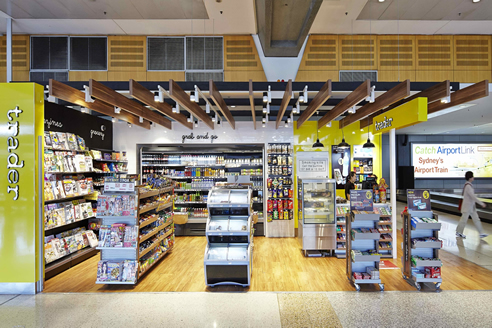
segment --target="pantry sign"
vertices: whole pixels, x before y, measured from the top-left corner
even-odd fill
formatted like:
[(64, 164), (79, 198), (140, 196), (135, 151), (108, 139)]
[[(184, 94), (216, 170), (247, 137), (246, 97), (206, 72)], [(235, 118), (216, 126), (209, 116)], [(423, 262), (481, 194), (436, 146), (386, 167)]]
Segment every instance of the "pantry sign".
[(388, 132), (392, 129), (400, 129), (412, 125), (427, 121), (427, 98), (419, 97), (391, 110), (373, 118), (373, 130), (372, 132), (374, 135)]
[(414, 167), (414, 174), (415, 178), (464, 178), (466, 171), (472, 171), (475, 177), (487, 178), (492, 176), (492, 144), (446, 144), (412, 144), (412, 164)]

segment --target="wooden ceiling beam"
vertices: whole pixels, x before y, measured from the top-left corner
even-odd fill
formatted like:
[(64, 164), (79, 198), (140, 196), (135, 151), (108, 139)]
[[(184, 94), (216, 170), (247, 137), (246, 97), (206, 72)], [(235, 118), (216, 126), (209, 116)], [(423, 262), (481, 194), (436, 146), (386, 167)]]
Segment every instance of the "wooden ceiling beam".
[(410, 94), (410, 80), (405, 80), (407, 81), (402, 82), (378, 97), (377, 97), (373, 103), (368, 103), (357, 110), (356, 114), (352, 114), (339, 121), (340, 127), (341, 128), (345, 127), (351, 124), (363, 119), (376, 112), (387, 107), (400, 100), (409, 96)]
[(129, 87), (129, 92), (132, 97), (153, 108), (164, 115), (180, 123), (184, 126), (190, 129), (193, 129), (193, 123), (188, 122), (186, 115), (179, 113), (173, 113), (171, 105), (165, 102), (161, 103), (155, 101), (154, 97), (154, 93), (149, 90), (134, 80), (130, 78)]
[(249, 81), (249, 97), (251, 109), (254, 128), (256, 131), (256, 116), (254, 100), (253, 86), (253, 82), (251, 78)]
[(92, 110), (105, 115), (116, 118), (146, 129), (150, 129), (150, 124), (147, 120), (142, 123), (139, 122), (139, 117), (123, 111), (118, 114), (114, 112), (114, 107), (106, 103), (96, 99), (94, 102), (86, 102), (84, 92), (55, 80), (51, 79), (49, 81), (49, 95), (57, 98)]
[(210, 96), (213, 100), (216, 105), (222, 113), (231, 126), (234, 131), (235, 129), (235, 121), (229, 109), (220, 93), (220, 92), (217, 88), (213, 80), (209, 80), (209, 94)]
[(297, 128), (300, 128), (322, 105), (331, 97), (332, 93), (332, 81), (328, 80), (323, 86), (299, 117), (297, 121)]
[(108, 87), (100, 83), (93, 79), (89, 79), (89, 90), (91, 96), (104, 102), (122, 109), (132, 114), (154, 123), (170, 129), (172, 128), (171, 121), (159, 114), (154, 112), (140, 104), (132, 100)]
[(373, 124), (373, 118), (385, 112), (395, 108), (404, 104), (416, 98), (421, 97), (426, 97), (428, 100), (428, 105), (443, 98), (450, 96), (450, 80), (446, 80), (411, 96), (401, 100), (382, 110), (370, 115), (368, 118), (361, 121), (360, 125), (361, 129)]
[(214, 125), (211, 118), (207, 114), (198, 104), (190, 100), (190, 96), (171, 78), (169, 81), (169, 94), (172, 99), (187, 110), (196, 117), (202, 121), (213, 130), (214, 129)]
[(485, 80), (462, 89), (458, 90), (450, 94), (451, 102), (447, 103), (437, 102), (437, 101), (428, 105), (428, 114), (430, 114), (452, 107), (472, 101), (478, 99), (489, 96), (489, 80)]
[(344, 113), (349, 109), (368, 97), (371, 93), (371, 89), (370, 80), (368, 79), (364, 82), (346, 97), (342, 100), (332, 109), (321, 118), (318, 122), (318, 129), (323, 126), (335, 119)]
[(289, 103), (291, 98), (292, 98), (292, 81), (290, 78), (288, 81), (280, 107), (279, 106), (279, 111), (277, 115), (276, 126), (276, 130), (280, 126), (282, 119), (283, 116)]

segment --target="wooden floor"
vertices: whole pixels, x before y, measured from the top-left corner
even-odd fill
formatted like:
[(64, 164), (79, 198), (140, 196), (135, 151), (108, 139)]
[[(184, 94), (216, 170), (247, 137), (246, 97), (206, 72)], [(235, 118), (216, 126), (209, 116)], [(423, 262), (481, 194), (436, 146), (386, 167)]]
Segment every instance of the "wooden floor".
[[(307, 258), (302, 255), (296, 238), (277, 238), (255, 237), (254, 244), (253, 274), (250, 287), (221, 286), (213, 288), (206, 288), (204, 280), (203, 258), (206, 244), (206, 237), (177, 237), (174, 250), (151, 269), (136, 286), (116, 285), (95, 285), (96, 271), (99, 254), (45, 282), (45, 292), (109, 292), (113, 291), (144, 292), (186, 292), (209, 291), (347, 291), (355, 290), (346, 278), (345, 271), (345, 259), (330, 258)], [(492, 290), (491, 271), (442, 250), (439, 257), (443, 260), (442, 276), (443, 280), (441, 290)], [(415, 288), (402, 279), (401, 270), (381, 270), (380, 275), (386, 291), (415, 291)], [(376, 285), (363, 285), (362, 291), (379, 290)], [(398, 250), (398, 259), (390, 261), (401, 267), (401, 250)], [(399, 241), (393, 245), (400, 245)]]

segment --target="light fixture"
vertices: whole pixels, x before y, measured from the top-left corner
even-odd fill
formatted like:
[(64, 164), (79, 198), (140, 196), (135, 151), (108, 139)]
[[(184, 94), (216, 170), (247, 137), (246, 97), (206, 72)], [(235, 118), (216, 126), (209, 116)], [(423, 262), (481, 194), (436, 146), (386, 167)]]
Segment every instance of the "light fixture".
[(114, 108), (114, 112), (117, 114), (120, 114), (121, 110), (121, 108), (115, 106)]
[(144, 121), (143, 117), (139, 117), (139, 123), (143, 123)]
[(270, 103), (267, 103), (267, 114), (270, 114)]
[(338, 149), (343, 149), (341, 150), (348, 149), (350, 148), (350, 146), (347, 142), (346, 144), (343, 131), (343, 127), (342, 129), (342, 142), (337, 145)]
[(195, 90), (195, 102), (198, 103), (199, 103), (199, 94), (197, 85), (194, 86)]
[(441, 98), (441, 103), (450, 103), (451, 101), (451, 96), (449, 96)]
[(356, 107), (354, 106), (352, 107), (348, 110), (349, 115), (350, 114), (355, 114), (356, 112)]
[(331, 121), (327, 123), (326, 126), (327, 127), (331, 127), (332, 126), (332, 122)]
[(289, 124), (288, 126), (288, 120), (286, 120), (284, 126), (286, 128), (288, 128)]
[(299, 100), (299, 104), (300, 103), (304, 102), (304, 97), (300, 92), (299, 94), (298, 100), (299, 98), (298, 102)]
[(154, 100), (155, 102), (159, 102), (159, 96), (158, 95), (154, 95)]
[(380, 3), (385, 2), (385, 0), (378, 0)]
[(477, 3), (481, 1), (479, 0), (472, 0), (473, 3)]
[(217, 124), (220, 128), (221, 124), (221, 120), (218, 120), (217, 123)]
[(112, 123), (116, 123), (116, 118), (112, 117), (111, 121), (112, 119)]
[(296, 105), (296, 113), (299, 114), (300, 114), (300, 105), (299, 101)]
[(195, 94), (192, 90), (190, 93), (190, 101), (194, 102), (195, 100)]
[[(153, 128), (154, 127), (154, 123), (152, 122), (150, 122), (150, 128)], [(166, 132), (166, 131), (165, 130), (165, 132)]]
[(263, 107), (263, 113), (267, 113), (267, 108), (265, 107)]
[(231, 108), (235, 108), (237, 106), (233, 105), (232, 104)]
[(262, 119), (262, 123), (266, 123), (266, 117), (263, 117)]
[(268, 97), (267, 92), (263, 92), (263, 102), (266, 103), (268, 102)]
[(178, 113), (180, 112), (179, 105), (177, 102), (176, 105), (173, 109), (172, 107), (172, 112), (174, 113)]
[(268, 89), (268, 91), (267, 95), (268, 103), (271, 103), (272, 99), (271, 87), (269, 84)]
[(89, 86), (84, 85), (83, 87), (84, 87), (85, 98), (85, 102), (89, 103), (93, 103), (94, 101), (90, 95), (90, 90)]
[(191, 116), (187, 118), (187, 122), (190, 123), (194, 122), (193, 121), (192, 116)]
[(209, 114), (210, 112), (210, 106), (208, 102), (206, 102), (206, 113)]
[[(317, 126), (317, 139), (315, 143), (314, 143), (312, 147), (315, 148), (320, 148), (325, 146), (319, 141), (318, 128)], [(319, 120), (318, 114), (320, 113), (317, 110), (317, 116)], [(308, 138), (309, 140), (309, 137)]]
[(291, 123), (291, 118), (288, 118), (287, 121), (287, 123)]
[(363, 148), (375, 148), (374, 142), (373, 144), (370, 140), (369, 133), (369, 124), (368, 126), (368, 134), (367, 141), (363, 146)]
[(262, 123), (262, 127), (265, 128), (266, 127), (266, 123)]
[(372, 86), (371, 88), (370, 95), (364, 99), (370, 103), (374, 103), (375, 101), (375, 86)]
[(198, 127), (198, 121), (199, 120), (195, 121), (195, 127)]
[(306, 85), (303, 91), (303, 95), (304, 93), (303, 97), (304, 103), (308, 103), (308, 86)]
[(215, 123), (216, 119), (215, 117), (212, 117), (212, 122)]
[(128, 127), (131, 128), (132, 126), (132, 124), (130, 123), (128, 123)]

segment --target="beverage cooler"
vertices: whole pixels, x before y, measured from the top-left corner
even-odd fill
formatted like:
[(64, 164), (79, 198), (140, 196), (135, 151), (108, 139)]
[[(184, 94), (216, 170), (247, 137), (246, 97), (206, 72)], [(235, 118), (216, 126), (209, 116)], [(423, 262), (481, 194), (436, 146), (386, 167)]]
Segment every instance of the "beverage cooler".
[(209, 213), (206, 228), (207, 245), (204, 258), (204, 268), (206, 285), (213, 287), (219, 285), (239, 285), (245, 287), (250, 285), (253, 249), (253, 225), (251, 213), (252, 201), (252, 190), (246, 186), (225, 186), (223, 187), (214, 187), (209, 193), (207, 205)]
[(299, 214), (298, 239), (303, 251), (306, 256), (320, 256), (325, 253), (319, 251), (329, 251), (330, 255), (336, 248), (336, 216), (335, 209), (336, 189), (335, 180), (327, 179), (298, 179), (299, 205)]

